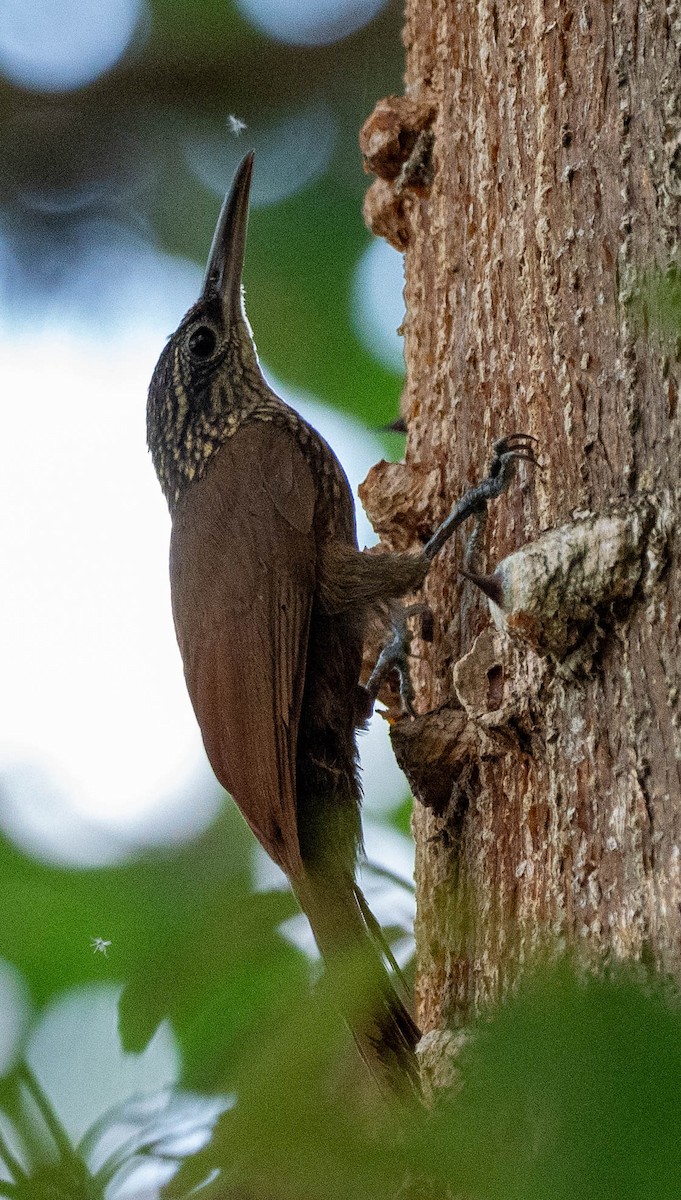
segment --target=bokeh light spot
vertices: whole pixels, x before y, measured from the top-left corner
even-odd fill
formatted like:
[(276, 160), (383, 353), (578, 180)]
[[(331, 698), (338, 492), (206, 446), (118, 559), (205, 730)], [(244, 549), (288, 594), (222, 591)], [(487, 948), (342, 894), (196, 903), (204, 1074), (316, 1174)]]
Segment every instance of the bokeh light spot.
[(288, 0), (237, 0), (237, 6), (251, 23), (275, 40), (294, 45), (317, 45), (333, 43), (355, 32), (369, 22), (383, 7), (385, 0), (298, 0), (293, 4)]
[(97, 1118), (118, 1104), (137, 1094), (153, 1093), (173, 1086), (177, 1081), (180, 1069), (180, 1055), (175, 1037), (167, 1021), (161, 1024), (144, 1051), (138, 1054), (125, 1052), (122, 1047), (118, 1027), (118, 1004), (120, 988), (111, 983), (79, 987), (59, 996), (47, 1006), (30, 1038), (27, 1059), (73, 1141), (77, 1143)]
[[(256, 123), (249, 125), (248, 145), (256, 150), (256, 165), (251, 196), (251, 207), (255, 209), (277, 203), (301, 191), (328, 170), (336, 141), (337, 123), (334, 113), (325, 101), (315, 101), (273, 124), (260, 125)], [(222, 197), (230, 185), (235, 170), (245, 148), (245, 142), (237, 147), (226, 131), (230, 117), (222, 124), (213, 133), (194, 136), (186, 142), (185, 153), (190, 167), (205, 186)]]
[(81, 0), (22, 0), (14, 3), (6, 1), (0, 8), (0, 72), (15, 84), (36, 91), (62, 91), (80, 87), (91, 82), (117, 62), (128, 46), (145, 10), (143, 0), (90, 0), (84, 5)]
[(369, 352), (388, 369), (402, 373), (404, 369), (402, 340), (397, 331), (404, 318), (405, 308), (403, 295), (404, 281), (403, 256), (382, 239), (375, 239), (360, 258), (355, 272), (352, 297), (353, 321), (359, 339)]

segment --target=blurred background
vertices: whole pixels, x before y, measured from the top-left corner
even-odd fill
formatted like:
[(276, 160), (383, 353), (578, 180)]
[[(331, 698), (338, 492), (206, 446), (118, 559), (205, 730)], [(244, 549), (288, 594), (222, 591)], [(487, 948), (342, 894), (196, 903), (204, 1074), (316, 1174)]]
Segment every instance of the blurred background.
[[(367, 183), (357, 145), (358, 130), (379, 96), (402, 89), (401, 4), (378, 0), (11, 0), (0, 7), (0, 352), (5, 455), (0, 478), (0, 548), (4, 570), (0, 651), (2, 670), (0, 737), (0, 1066), (5, 1082), (4, 1154), (29, 1170), (28, 1129), (50, 1104), (72, 1140), (82, 1137), (109, 1110), (142, 1095), (179, 1099), (178, 1086), (230, 1096), (234, 1057), (277, 992), (305, 996), (315, 958), (305, 924), (276, 874), (211, 776), (185, 690), (170, 615), (167, 563), (169, 519), (145, 449), (145, 391), (159, 350), (197, 293), (221, 200), (241, 155), (254, 147), (256, 166), (245, 278), (247, 308), (267, 377), (332, 442), (355, 487), (378, 458), (402, 453), (401, 439), (380, 430), (397, 415), (401, 382), (402, 256), (366, 232), (360, 210)], [(367, 824), (366, 893), (405, 964), (411, 955), (412, 868), (407, 787), (393, 760), (384, 723), (377, 717), (362, 742)], [(126, 1179), (129, 1195), (157, 1184), (143, 1153)], [(120, 1042), (116, 1010), (124, 987), (127, 1049)], [(149, 1112), (132, 1118), (127, 1107), (123, 1128), (148, 1128)], [(194, 1115), (205, 1138), (216, 1101)], [(360, 543), (373, 538), (360, 517)]]

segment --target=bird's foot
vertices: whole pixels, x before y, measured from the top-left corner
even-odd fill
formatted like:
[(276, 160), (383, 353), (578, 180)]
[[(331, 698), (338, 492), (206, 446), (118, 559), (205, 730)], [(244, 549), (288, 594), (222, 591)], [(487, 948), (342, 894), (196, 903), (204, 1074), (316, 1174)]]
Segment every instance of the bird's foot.
[(509, 435), (495, 443), (487, 477), (467, 491), (451, 512), (434, 533), (424, 548), (424, 553), (429, 562), (439, 552), (459, 526), (471, 516), (481, 517), (485, 513), (488, 502), (499, 497), (506, 491), (515, 474), (518, 461), (527, 461), (538, 467), (539, 463), (532, 446), (538, 440), (529, 434), (518, 433)]
[(413, 613), (411, 609), (400, 608), (395, 610), (391, 624), (391, 636), (381, 651), (373, 671), (365, 686), (371, 701), (375, 702), (382, 687), (393, 672), (397, 674), (401, 701), (405, 712), (413, 717), (414, 691), (408, 662), (411, 645), (411, 633), (407, 624), (407, 617)]
[[(429, 563), (461, 524), (470, 517), (475, 517), (474, 525), (464, 553), (464, 574), (477, 581), (476, 569), (487, 517), (487, 505), (506, 491), (515, 475), (518, 462), (524, 460), (536, 466), (540, 465), (533, 448), (536, 438), (529, 434), (517, 433), (501, 439), (494, 444), (488, 475), (466, 493), (428, 541), (423, 550), (424, 557)], [(428, 606), (420, 604), (409, 607), (396, 607), (392, 613), (390, 638), (382, 649), (365, 689), (370, 704), (374, 703), (391, 673), (396, 673), (399, 683), (399, 691), (404, 712), (414, 717), (414, 690), (410, 674), (409, 661), (412, 636), (407, 624), (409, 617), (422, 614), (422, 638), (432, 641), (432, 629), (427, 637)]]

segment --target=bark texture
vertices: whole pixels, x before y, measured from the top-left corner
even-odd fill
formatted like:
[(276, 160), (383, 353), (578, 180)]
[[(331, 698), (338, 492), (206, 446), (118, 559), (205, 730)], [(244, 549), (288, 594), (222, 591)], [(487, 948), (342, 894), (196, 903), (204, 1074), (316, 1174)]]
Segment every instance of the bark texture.
[(382, 109), (380, 127), (394, 142), (393, 156), (370, 121), (363, 142), (367, 164), (383, 175), (370, 190), (365, 213), (376, 229), (406, 249), (406, 383), (403, 412), (408, 431), (405, 463), (378, 465), (365, 483), (363, 500), (385, 543), (405, 549), (427, 536), (463, 491), (483, 474), (494, 439), (519, 429), (536, 435), (544, 471), (521, 467), (518, 480), (490, 513), (485, 557), (491, 571), (498, 563), (496, 625), (484, 597), (458, 574), (464, 537), (444, 550), (426, 582), (426, 598), (435, 616), (432, 642), (414, 641), (418, 718), (395, 723), (392, 740), (416, 794), (418, 1015), (425, 1032), (459, 1024), (507, 990), (528, 958), (545, 944), (580, 947), (585, 956), (644, 958), (681, 977), (681, 738), (679, 726), (679, 346), (650, 319), (651, 279), (678, 263), (681, 220), (681, 5), (669, 0), (406, 0), (407, 97), (400, 138)]

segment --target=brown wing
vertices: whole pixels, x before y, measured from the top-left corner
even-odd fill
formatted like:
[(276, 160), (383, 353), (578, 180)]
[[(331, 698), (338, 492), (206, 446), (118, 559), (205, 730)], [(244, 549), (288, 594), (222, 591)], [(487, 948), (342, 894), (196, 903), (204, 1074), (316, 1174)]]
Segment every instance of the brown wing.
[(265, 850), (291, 876), (300, 874), (301, 863), (297, 829), (295, 775), (297, 734), (305, 673), (308, 634), (316, 564), (313, 524), (316, 489), (308, 464), (290, 434), (266, 421), (245, 425), (219, 450), (202, 479), (189, 486), (174, 514), (171, 542), (171, 584), (174, 619), (189, 691), (211, 764), (221, 784), (230, 792)]

